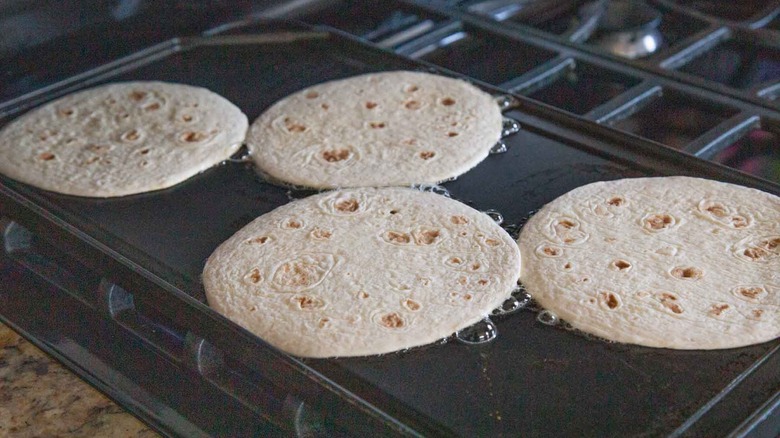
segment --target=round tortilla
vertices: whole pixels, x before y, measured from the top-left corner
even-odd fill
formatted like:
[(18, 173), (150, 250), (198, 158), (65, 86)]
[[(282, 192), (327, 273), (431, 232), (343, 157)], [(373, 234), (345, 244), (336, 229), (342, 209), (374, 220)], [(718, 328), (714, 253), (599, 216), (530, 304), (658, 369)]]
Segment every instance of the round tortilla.
[(519, 250), (512, 238), (489, 217), (459, 202), (435, 194), (402, 188), (364, 188), (324, 193), (290, 203), (254, 220), (221, 245), (208, 259), (202, 276), (209, 304), (216, 310), (278, 348), (294, 355), (308, 357), (358, 356), (380, 354), (432, 343), (482, 319), (511, 295), (519, 276), (520, 262)]
[(115, 197), (151, 191), (171, 187), (228, 158), (239, 149), (247, 131), (248, 121), (240, 109), (222, 97), (206, 89), (187, 85), (158, 82), (128, 82), (104, 85), (68, 95), (31, 111), (8, 124), (0, 133), (0, 173), (17, 180), (43, 189), (65, 194), (92, 197)]
[(521, 281), (538, 303), (578, 329), (612, 341), (676, 349), (714, 349), (738, 347), (767, 341), (780, 336), (780, 198), (754, 189), (708, 180), (686, 177), (662, 177), (630, 179), (595, 183), (578, 188), (554, 200), (532, 217), (524, 227), (518, 240), (523, 260)]
[(491, 96), (464, 81), (421, 72), (398, 71), (363, 75), (312, 86), (280, 100), (262, 114), (250, 127), (247, 142), (251, 155), (260, 171), (278, 181), (306, 187), (325, 188), (400, 186), (421, 183), (436, 183), (458, 176), (480, 163), (501, 136), (502, 116), (499, 107)]

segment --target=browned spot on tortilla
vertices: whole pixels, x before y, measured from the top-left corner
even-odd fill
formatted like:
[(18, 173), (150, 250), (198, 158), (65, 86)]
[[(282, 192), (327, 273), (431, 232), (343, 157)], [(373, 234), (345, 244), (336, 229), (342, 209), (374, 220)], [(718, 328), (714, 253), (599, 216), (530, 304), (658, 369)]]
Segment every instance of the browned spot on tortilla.
[(159, 103), (155, 102), (156, 103), (152, 103), (144, 107), (144, 110), (148, 112), (156, 111), (156, 110), (160, 109), (161, 105)]
[(631, 268), (632, 264), (624, 260), (614, 260), (613, 264), (617, 269), (621, 270), (625, 270)]
[(620, 304), (618, 298), (614, 293), (610, 292), (600, 292), (599, 294), (600, 298), (608, 308), (613, 310), (617, 308)]
[(319, 93), (318, 93), (315, 91), (310, 91), (306, 93), (305, 96), (308, 99), (314, 99), (318, 97), (319, 97)]
[(751, 312), (754, 318), (759, 319), (761, 318), (764, 312), (762, 309), (755, 309)]
[(476, 262), (471, 265), (471, 269), (472, 271), (476, 271), (480, 269), (481, 268), (481, 264), (477, 262)]
[(658, 230), (665, 229), (673, 223), (673, 219), (670, 215), (666, 214), (656, 214), (649, 217), (645, 220), (645, 227), (654, 230)]
[(544, 254), (553, 257), (560, 255), (560, 251), (558, 248), (550, 247), (544, 247), (543, 250)]
[(412, 110), (416, 110), (422, 107), (421, 103), (415, 100), (411, 100), (409, 101), (408, 101), (404, 104), (405, 108)]
[(393, 312), (383, 315), (380, 320), (382, 325), (388, 328), (400, 328), (404, 326), (404, 321), (398, 313)]
[(308, 310), (320, 307), (322, 307), (322, 303), (316, 299), (309, 296), (299, 296), (294, 298), (294, 300), (297, 304), (299, 308), (304, 310)]
[(359, 208), (359, 202), (353, 198), (337, 201), (334, 206), (336, 210), (346, 213), (351, 213), (356, 212)]
[(760, 248), (752, 247), (744, 250), (743, 254), (749, 258), (753, 260), (758, 260), (762, 259), (768, 255), (767, 251)]
[(318, 227), (316, 227), (312, 230), (311, 235), (316, 239), (318, 239), (323, 240), (328, 239), (332, 236), (332, 232), (328, 230), (324, 230)]
[(458, 265), (462, 263), (463, 261), (461, 258), (457, 257), (451, 257), (449, 260), (450, 263)]
[(700, 269), (695, 267), (675, 267), (671, 272), (672, 276), (679, 279), (690, 279), (694, 280), (702, 278), (704, 272)]
[(378, 106), (378, 104), (374, 102), (370, 101), (365, 103), (365, 107), (368, 109), (372, 109)]
[(457, 132), (451, 131), (447, 133), (447, 136), (450, 137), (455, 137), (459, 135)]
[(466, 224), (470, 221), (465, 216), (457, 215), (450, 217), (451, 224), (452, 223), (458, 225)]
[(779, 247), (780, 247), (780, 237), (775, 237), (777, 238), (772, 238), (762, 241), (762, 242), (758, 244), (763, 248), (770, 251), (773, 251)]
[(146, 155), (151, 151), (147, 148), (141, 150), (140, 149), (139, 154), (144, 155)]
[(294, 219), (289, 219), (285, 224), (286, 229), (287, 228), (294, 229), (298, 229), (302, 227), (302, 223)]
[(683, 313), (682, 307), (676, 302), (678, 299), (675, 295), (667, 293), (661, 293), (660, 298), (661, 303), (675, 314), (679, 314)]
[(405, 88), (406, 93), (407, 92), (415, 92), (419, 90), (419, 87), (415, 85), (410, 85)]
[(322, 156), (325, 161), (330, 162), (337, 162), (345, 160), (350, 157), (350, 151), (347, 149), (335, 149), (333, 150), (327, 150), (322, 152)]
[(420, 309), (421, 305), (417, 302), (413, 300), (409, 299), (406, 299), (403, 304), (407, 308), (412, 311), (416, 311)]
[(249, 240), (248, 242), (258, 244), (265, 244), (269, 239), (269, 237), (267, 236), (260, 236)]
[(607, 201), (608, 204), (614, 206), (619, 206), (623, 205), (624, 201), (622, 198), (618, 197), (613, 197)]
[(329, 318), (321, 318), (318, 323), (318, 327), (321, 329), (326, 327), (329, 324), (330, 320)]
[(182, 120), (185, 122), (189, 122), (193, 120), (193, 117), (190, 115), (186, 114), (182, 116)]
[(323, 110), (327, 110), (329, 109), (329, 105), (325, 103), (323, 103), (322, 102), (321, 107)]
[(489, 238), (485, 240), (485, 242), (488, 246), (495, 247), (500, 245), (500, 241), (493, 239)]
[(759, 287), (744, 287), (738, 289), (738, 293), (747, 298), (751, 299), (755, 299), (763, 292), (764, 292), (763, 288)]
[(468, 293), (463, 296), (464, 300), (469, 301), (474, 297), (470, 294)]
[(731, 218), (731, 222), (735, 229), (736, 228), (744, 228), (748, 226), (748, 219), (742, 216), (734, 216)]
[(258, 268), (253, 268), (250, 272), (248, 276), (249, 280), (253, 283), (258, 283), (262, 280), (262, 276)]
[(66, 109), (61, 109), (58, 113), (63, 116), (69, 116), (73, 115), (75, 111), (71, 108), (64, 108)]
[(138, 91), (133, 91), (129, 94), (129, 98), (134, 101), (136, 101), (136, 102), (141, 100), (145, 97), (147, 93), (146, 92)]
[(53, 153), (49, 152), (44, 152), (40, 154), (39, 153), (38, 158), (41, 160), (45, 161), (49, 161), (55, 159), (56, 156)]
[(370, 122), (369, 125), (372, 129), (381, 129), (386, 127), (386, 124), (383, 122)]
[(136, 129), (132, 129), (122, 135), (122, 139), (126, 141), (135, 141), (139, 139), (140, 138), (140, 134)]
[(489, 281), (485, 279), (481, 279), (477, 281), (477, 283), (478, 285), (483, 286), (487, 285), (489, 282)]
[(398, 243), (406, 244), (411, 241), (411, 237), (405, 233), (401, 233), (393, 231), (388, 231), (386, 234), (386, 239), (391, 242)]
[(453, 98), (449, 97), (446, 97), (441, 100), (441, 104), (445, 106), (451, 106), (455, 104), (456, 102)]
[(431, 151), (424, 151), (419, 153), (419, 157), (424, 160), (427, 160), (432, 158), (435, 156), (435, 152)]
[(303, 132), (307, 129), (304, 125), (294, 122), (291, 118), (287, 117), (284, 120), (285, 126), (288, 131), (288, 132), (299, 133)]
[(419, 245), (429, 245), (435, 243), (438, 238), (439, 238), (441, 234), (439, 230), (422, 230), (414, 233), (415, 242)]
[(206, 137), (205, 133), (189, 131), (184, 133), (179, 137), (183, 141), (192, 143), (193, 142), (199, 142), (205, 139)]
[(730, 307), (728, 304), (722, 303), (720, 304), (713, 304), (710, 309), (709, 313), (714, 316), (719, 316), (726, 310)]
[(718, 217), (722, 217), (726, 216), (728, 212), (722, 206), (718, 205), (714, 205), (707, 208), (705, 210), (711, 213), (715, 216)]

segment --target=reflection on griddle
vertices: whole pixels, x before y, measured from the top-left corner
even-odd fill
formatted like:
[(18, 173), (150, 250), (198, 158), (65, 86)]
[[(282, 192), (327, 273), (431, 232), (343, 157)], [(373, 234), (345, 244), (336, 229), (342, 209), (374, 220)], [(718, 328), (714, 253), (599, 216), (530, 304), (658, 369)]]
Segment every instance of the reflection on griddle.
[(755, 129), (750, 131), (743, 137), (714, 156), (711, 160), (775, 182), (780, 182), (780, 134), (762, 129)]

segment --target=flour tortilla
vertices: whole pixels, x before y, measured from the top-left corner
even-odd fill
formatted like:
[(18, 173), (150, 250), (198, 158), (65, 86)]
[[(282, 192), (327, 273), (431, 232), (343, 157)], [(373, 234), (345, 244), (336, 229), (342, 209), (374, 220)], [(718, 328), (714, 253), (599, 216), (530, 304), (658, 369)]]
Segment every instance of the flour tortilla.
[(294, 355), (309, 357), (354, 356), (379, 354), (432, 343), (482, 319), (511, 295), (519, 276), (520, 256), (515, 241), (489, 217), (463, 204), (436, 194), (401, 188), (364, 188), (324, 193), (290, 203), (256, 219), (220, 246), (208, 259), (203, 274), (203, 281), (210, 306), (271, 344)]
[(523, 259), (521, 281), (539, 304), (580, 330), (610, 340), (647, 346), (681, 349), (714, 349), (738, 347), (767, 341), (780, 336), (780, 198), (754, 189), (702, 179), (683, 177), (629, 179), (596, 183), (575, 189), (548, 204), (530, 219), (523, 229), (518, 241)]
[(280, 100), (261, 115), (251, 126), (247, 141), (252, 156), (260, 171), (279, 181), (301, 186), (324, 188), (407, 185), (419, 183), (436, 183), (462, 174), (481, 162), (501, 136), (502, 116), (499, 107), (490, 95), (463, 81), (421, 72), (397, 71), (362, 75), (312, 86)]
[(12, 178), (43, 189), (65, 194), (93, 197), (115, 197), (156, 190), (172, 186), (230, 157), (242, 144), (248, 125), (247, 118), (237, 107), (222, 97), (204, 88), (164, 82), (127, 82), (109, 84), (69, 95), (42, 106), (14, 120), (0, 132), (0, 173)]

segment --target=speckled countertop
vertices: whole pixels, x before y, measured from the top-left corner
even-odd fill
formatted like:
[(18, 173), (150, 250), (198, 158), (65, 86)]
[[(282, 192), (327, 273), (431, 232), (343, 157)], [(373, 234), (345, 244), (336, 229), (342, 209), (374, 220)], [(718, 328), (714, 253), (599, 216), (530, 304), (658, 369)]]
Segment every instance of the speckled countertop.
[(0, 324), (0, 437), (158, 437), (158, 434), (69, 371), (46, 354), (25, 340), (5, 325)]

